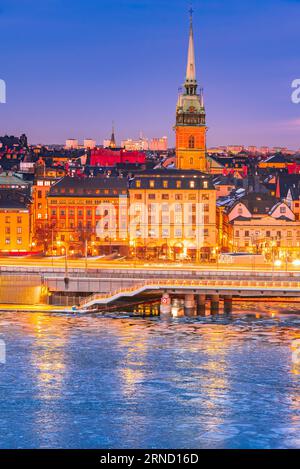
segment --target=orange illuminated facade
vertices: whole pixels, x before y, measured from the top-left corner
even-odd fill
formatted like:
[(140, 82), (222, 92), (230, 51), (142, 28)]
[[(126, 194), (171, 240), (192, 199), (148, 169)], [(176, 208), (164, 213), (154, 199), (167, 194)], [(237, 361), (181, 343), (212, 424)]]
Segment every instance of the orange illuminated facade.
[(117, 253), (123, 255), (128, 252), (127, 225), (127, 204), (128, 192), (126, 179), (101, 177), (97, 178), (81, 178), (67, 176), (52, 186), (48, 195), (48, 221), (49, 231), (48, 235), (49, 243), (48, 252), (58, 255), (87, 255), (92, 256)]

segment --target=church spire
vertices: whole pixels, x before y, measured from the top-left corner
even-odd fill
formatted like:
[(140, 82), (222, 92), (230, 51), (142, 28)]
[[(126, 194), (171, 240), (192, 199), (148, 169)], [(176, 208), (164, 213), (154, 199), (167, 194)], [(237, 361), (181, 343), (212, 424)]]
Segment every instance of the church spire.
[(195, 95), (197, 91), (196, 69), (195, 60), (194, 36), (193, 29), (193, 10), (191, 7), (190, 12), (190, 26), (189, 39), (188, 56), (186, 76), (185, 87), (188, 95)]
[(112, 148), (116, 148), (115, 132), (114, 125), (114, 121), (112, 124), (112, 133), (109, 147)]

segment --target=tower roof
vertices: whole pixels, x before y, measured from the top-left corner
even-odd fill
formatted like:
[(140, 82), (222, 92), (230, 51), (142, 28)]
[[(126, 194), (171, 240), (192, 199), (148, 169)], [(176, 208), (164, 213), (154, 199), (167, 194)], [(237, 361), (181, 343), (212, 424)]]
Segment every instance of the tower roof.
[(196, 82), (196, 75), (195, 54), (194, 42), (193, 23), (193, 11), (191, 8), (190, 13), (190, 25), (189, 40), (188, 53), (188, 57), (186, 75), (186, 83), (191, 83), (195, 84)]

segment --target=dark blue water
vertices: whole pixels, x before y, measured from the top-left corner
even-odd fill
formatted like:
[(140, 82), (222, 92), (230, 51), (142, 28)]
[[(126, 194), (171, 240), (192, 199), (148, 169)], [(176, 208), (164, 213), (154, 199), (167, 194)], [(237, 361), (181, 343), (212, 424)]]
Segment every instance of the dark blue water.
[[(244, 312), (229, 319), (223, 318), (182, 319), (165, 321), (158, 318), (150, 319), (51, 316), (45, 313), (28, 314), (0, 313), (0, 338), (7, 343), (7, 363), (0, 365), (0, 448), (219, 448), (296, 448), (300, 445), (300, 368), (293, 358), (293, 342), (300, 337), (300, 316), (289, 314), (280, 306), (263, 307), (252, 305), (239, 305)], [(300, 308), (287, 308), (292, 313)]]

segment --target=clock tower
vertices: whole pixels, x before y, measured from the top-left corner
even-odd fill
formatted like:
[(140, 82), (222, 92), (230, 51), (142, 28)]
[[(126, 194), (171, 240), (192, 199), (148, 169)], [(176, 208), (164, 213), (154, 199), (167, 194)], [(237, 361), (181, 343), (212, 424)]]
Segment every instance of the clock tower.
[(176, 124), (175, 128), (176, 134), (176, 165), (177, 169), (192, 169), (202, 171), (206, 171), (206, 116), (203, 95), (203, 89), (197, 94), (197, 86), (195, 60), (193, 27), (192, 16), (193, 12), (191, 9), (190, 14), (190, 30), (189, 37), (188, 58), (186, 76), (184, 87), (184, 91), (179, 95), (176, 110)]

